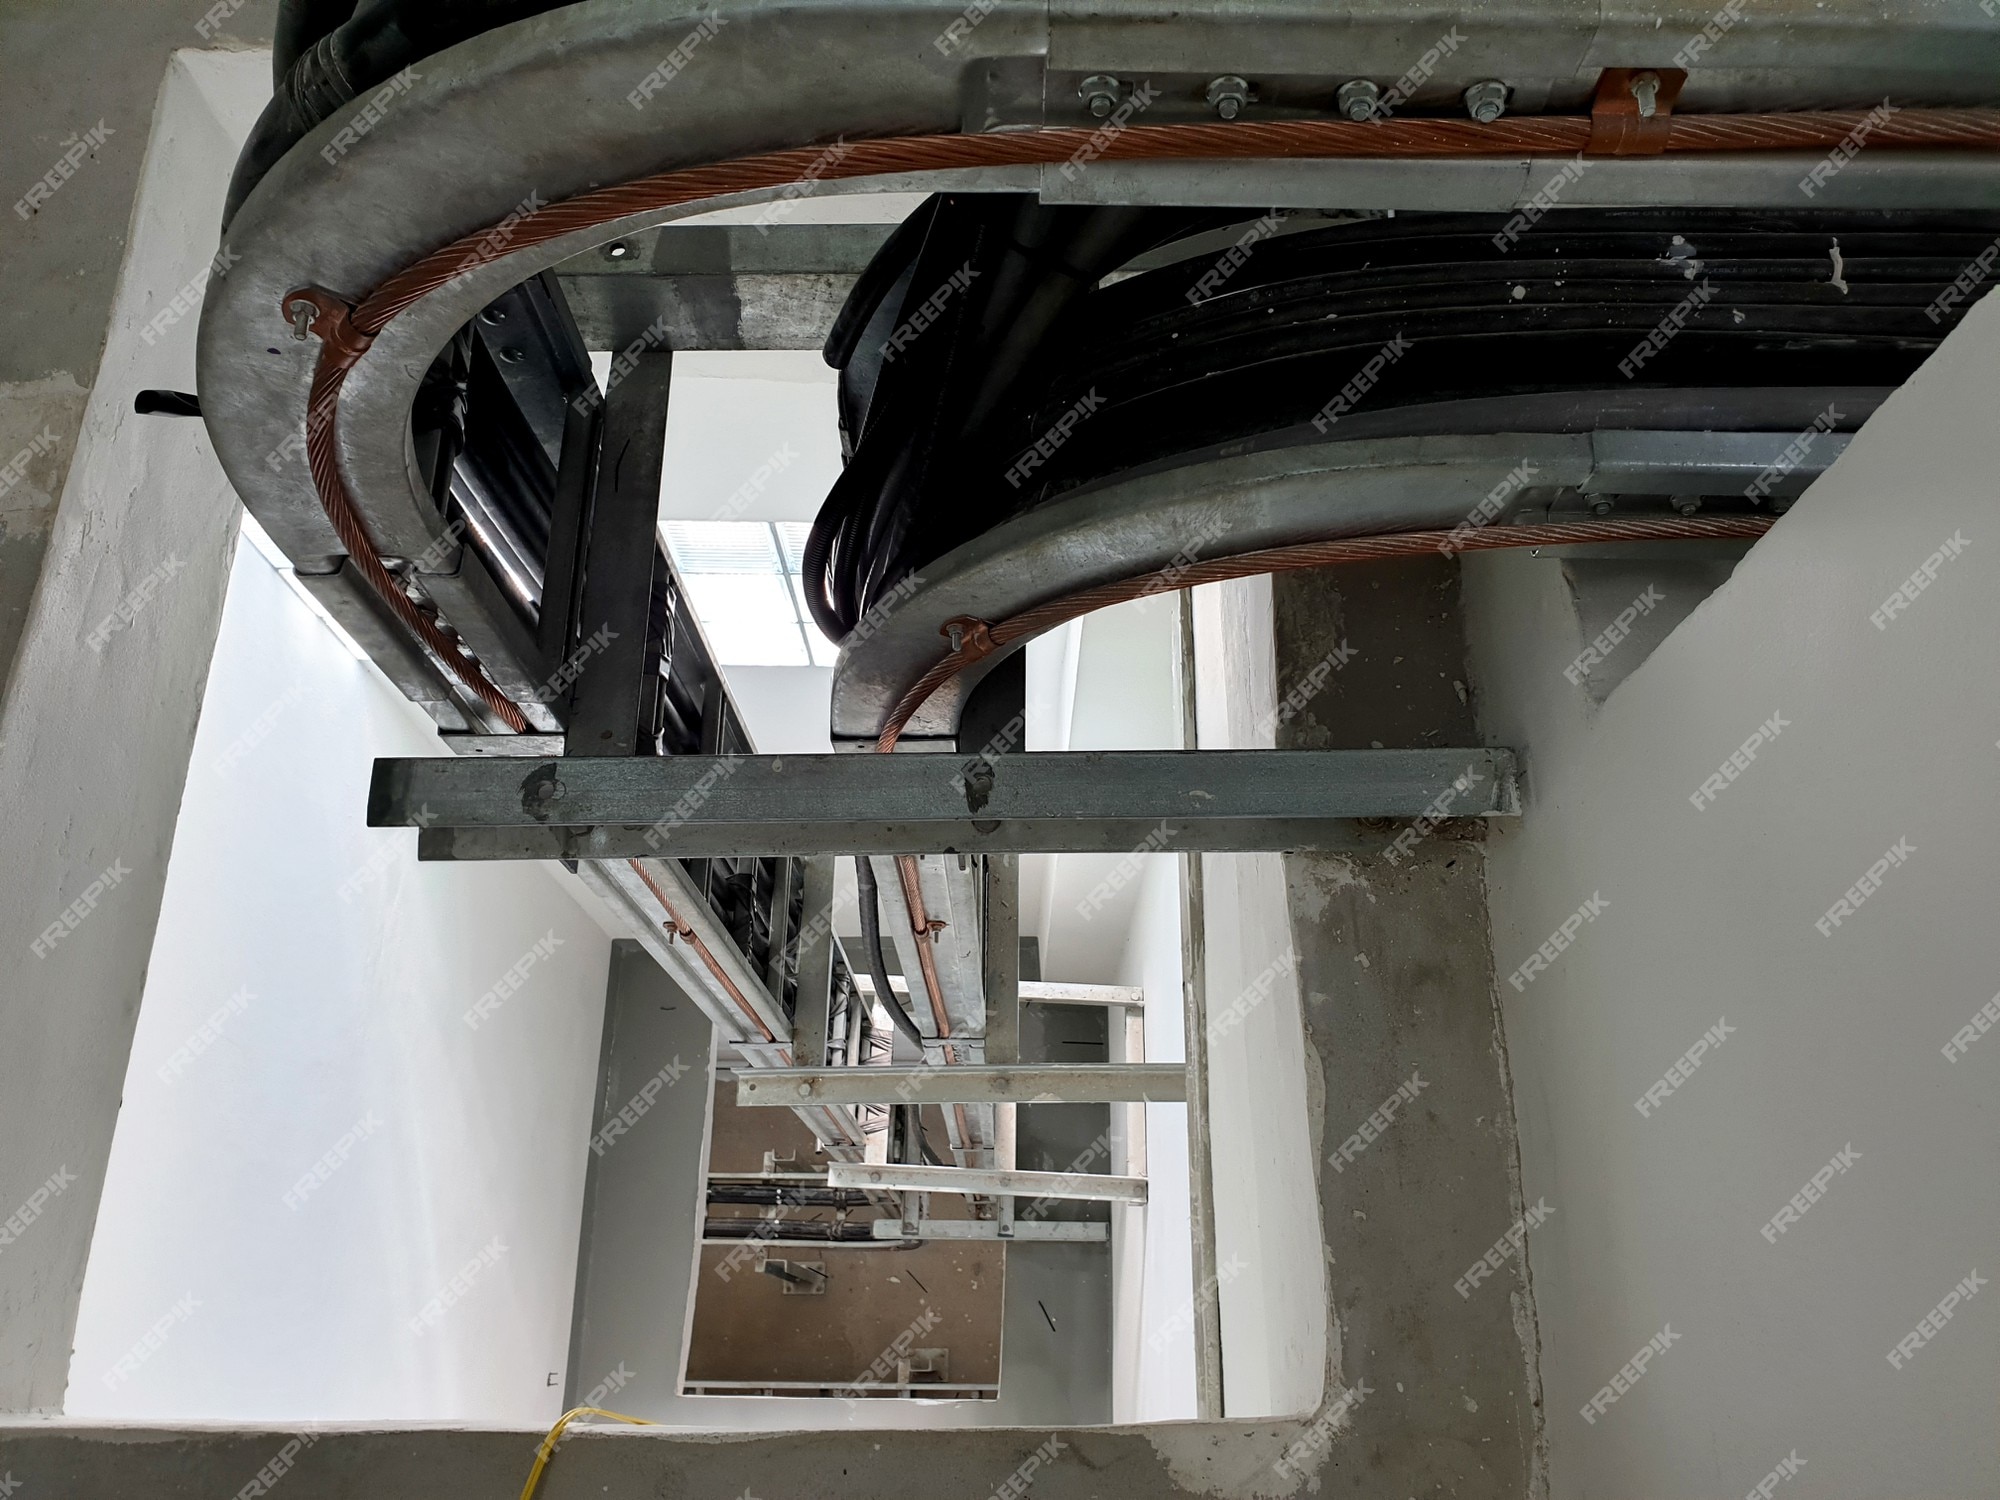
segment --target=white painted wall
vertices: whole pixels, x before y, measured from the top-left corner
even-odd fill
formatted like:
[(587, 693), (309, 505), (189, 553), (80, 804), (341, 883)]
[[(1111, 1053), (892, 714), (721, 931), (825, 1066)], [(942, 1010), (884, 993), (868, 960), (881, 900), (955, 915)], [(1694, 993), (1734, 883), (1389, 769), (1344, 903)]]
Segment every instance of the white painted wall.
[[(1294, 1415), (1316, 1408), (1325, 1381), (1327, 1304), (1317, 1188), (1307, 1110), (1304, 1030), (1281, 855), (1203, 855), (1211, 1135), (1226, 1416)], [(1271, 748), (1277, 695), (1270, 579), (1263, 577), (1194, 590), (1198, 740), (1202, 749)], [(1217, 1025), (1241, 997), (1264, 996), (1240, 1007), (1241, 1024)]]
[[(1146, 993), (1145, 1061), (1178, 1061), (1184, 1057), (1179, 857), (1115, 851), (1104, 854), (1026, 855), (1021, 860), (1023, 932), (1040, 938), (1044, 978), (1141, 986)], [(1193, 1338), (1190, 1318), (1193, 1287), (1185, 1106), (1144, 1105), (1149, 1204), (1141, 1209), (1113, 1208), (1114, 1313), (1113, 1418), (1119, 1422), (1188, 1419), (1195, 1415)], [(1177, 668), (1179, 620), (1175, 595), (1103, 610), (1042, 637), (1028, 646), (1026, 747), (1032, 751), (1177, 748), (1181, 737)]]
[[(362, 828), (368, 760), (378, 753), (438, 753), (420, 715), (337, 644), (254, 551), (235, 549), (239, 508), (197, 424), (132, 415), (135, 389), (193, 386), (193, 314), (150, 341), (140, 331), (209, 264), (230, 165), (270, 86), (265, 54), (179, 53), (163, 83), (105, 351), (24, 643), (0, 713), (0, 863), (14, 875), (0, 923), (0, 1195), (9, 1215), (52, 1175), (73, 1178), (0, 1257), (0, 1408), (58, 1409), (94, 1416), (252, 1420), (350, 1416), (538, 1420), (554, 1408), (545, 1381), (562, 1362), (607, 939), (546, 876), (532, 869), (416, 870), (409, 836)], [(564, 941), (492, 1026), (475, 1035), (457, 1017), (534, 939), (553, 930)], [(496, 1235), (508, 1249), (438, 1329), (415, 1339), (405, 1320)], [(345, 1166), (296, 1212), (282, 1195), (372, 1109), (379, 1118)], [(43, 957), (30, 945), (114, 861), (129, 872)], [(169, 1084), (155, 1071), (220, 1010), (220, 1037)], [(107, 1387), (103, 1377), (164, 1319), (160, 1347)], [(392, 856), (350, 901), (338, 889), (379, 850)], [(124, 603), (131, 622), (90, 645), (91, 632)]]
[[(1796, 1450), (1801, 1496), (1993, 1495), (2000, 1480), (2000, 1292), (1980, 1290), (1900, 1370), (1887, 1357), (1965, 1277), (2000, 1264), (2000, 1037), (1985, 1036), (1954, 1062), (1941, 1052), (1999, 988), (2000, 703), (1990, 690), (2000, 619), (2000, 543), (1992, 477), (2000, 471), (2000, 302), (1988, 297), (1747, 560), (1598, 710), (1562, 674), (1581, 645), (1555, 561), (1500, 554), (1467, 559), (1466, 596), (1487, 733), (1528, 755), (1527, 816), (1488, 845), (1493, 931), (1520, 1124), (1525, 1196), (1555, 1211), (1529, 1242), (1541, 1333), (1552, 1489), (1558, 1500), (1638, 1492), (1668, 1500), (1747, 1493)], [(1523, 993), (1504, 979), (1593, 892), (1610, 904)], [(1901, 837), (1915, 849), (1857, 912), (1823, 936), (1815, 923)], [(1665, 1325), (1677, 1338), (1624, 1397), (1588, 1423), (1580, 1410)], [(1953, 535), (1970, 543), (1886, 630), (1869, 616)], [(1797, 1222), (1768, 1242), (1761, 1229), (1848, 1144), (1860, 1157)], [(1735, 1029), (1675, 1092), (1643, 1117), (1636, 1103), (1720, 1019)], [(1775, 712), (1788, 723), (1705, 811), (1689, 799)]]
[[(0, 1218), (13, 1216), (52, 1176), (71, 1178), (0, 1257), (0, 1410), (59, 1410), (76, 1312), (195, 726), (234, 547), (237, 506), (198, 424), (134, 416), (136, 389), (192, 385), (195, 318), (188, 316), (148, 344), (140, 331), (209, 265), (230, 165), (269, 87), (268, 59), (248, 53), (178, 53), (163, 80), (96, 387), (91, 392), (21, 646), (0, 707), (0, 857), (8, 898), (0, 906)], [(33, 945), (68, 908), (91, 900), (81, 924), (38, 954)], [(90, 646), (91, 634), (124, 604), (131, 622)]]
[[(816, 351), (688, 351), (675, 356), (662, 483), (661, 520), (811, 521), (841, 471), (837, 410), (837, 374)], [(600, 385), (612, 360), (609, 353), (598, 356)]]
[[(566, 1346), (610, 940), (570, 895), (582, 889), (553, 865), (418, 865), (413, 831), (365, 828), (364, 805), (374, 757), (443, 753), (426, 717), (332, 634), (254, 546), (239, 548), (195, 744), (83, 1295), (67, 1411), (80, 1416), (189, 1420), (418, 1419), (541, 1422), (557, 1414)], [(412, 1330), (429, 1299), (495, 1240), (506, 1251), (436, 1323)], [(128, 1379), (114, 1366), (187, 1293), (199, 1304)], [(518, 964), (524, 979), (476, 1029), (464, 1016)], [(329, 1152), (341, 1159), (324, 1181), (297, 1189)]]
[[(1099, 611), (1028, 646), (1028, 750), (1172, 749), (1179, 746), (1181, 710), (1175, 668), (1179, 626), (1174, 596), (1158, 596)], [(1023, 931), (1040, 938), (1044, 977), (1075, 982), (1115, 982), (1136, 917), (1143, 870), (1151, 856), (1132, 857), (1123, 850), (1090, 854), (1023, 856)]]
[[(1197, 1417), (1187, 1109), (1181, 1104), (1146, 1104), (1143, 1109), (1148, 1202), (1144, 1207), (1112, 1209), (1117, 1234), (1114, 1313), (1113, 1418), (1120, 1422), (1191, 1420)], [(1111, 982), (1142, 987), (1146, 995), (1143, 1061), (1178, 1062), (1185, 1059), (1180, 862), (1178, 855), (1146, 855), (1125, 944)]]
[(807, 666), (760, 666), (724, 665), (723, 675), (759, 754), (831, 754), (830, 726), (831, 668)]

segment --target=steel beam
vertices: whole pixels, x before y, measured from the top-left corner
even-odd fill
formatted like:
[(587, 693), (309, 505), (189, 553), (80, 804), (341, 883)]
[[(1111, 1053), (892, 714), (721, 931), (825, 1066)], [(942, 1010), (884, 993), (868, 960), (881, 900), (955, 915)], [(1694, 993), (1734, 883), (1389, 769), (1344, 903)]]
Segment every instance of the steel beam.
[(575, 680), (569, 701), (567, 747), (571, 757), (631, 757), (638, 754), (655, 570), (659, 564), (655, 542), (673, 354), (664, 351), (641, 355), (606, 396), (600, 453), (583, 551), (576, 633), (582, 641), (604, 640), (600, 650), (574, 644)]
[(983, 863), (982, 986), (985, 1002), (986, 1060), (996, 1063), (1012, 1063), (1020, 1061), (1020, 1030), (1019, 857), (1014, 855), (990, 855)]
[[(1096, 162), (1089, 172), (1064, 174), (1059, 167), (1040, 168), (1040, 197), (1045, 203), (1155, 206), (1180, 205), (1456, 212), (1512, 212), (1571, 169), (1561, 197), (1564, 208), (1659, 206), (1778, 209), (1800, 204), (1801, 163), (1792, 153), (1764, 152), (1589, 159), (1589, 172), (1575, 179), (1572, 158), (1506, 157), (1410, 161), (1402, 158), (1264, 159)], [(2000, 206), (2000, 164), (1982, 153), (1899, 151), (1858, 157), (1826, 183), (1812, 205), (1828, 209), (1976, 209)]]
[(666, 225), (598, 246), (553, 268), (588, 347), (614, 350), (666, 340), (675, 350), (748, 349), (816, 349), (823, 343), (858, 276), (895, 227), (885, 224)]
[(772, 1068), (735, 1071), (739, 1107), (798, 1107), (804, 1104), (1003, 1104), (1185, 1102), (1187, 1092), (1185, 1068), (1181, 1063), (1116, 1065), (1096, 1064), (1024, 1065), (896, 1066), (828, 1069)]
[(829, 1170), (828, 1186), (861, 1189), (909, 1190), (974, 1195), (1116, 1202), (1143, 1206), (1148, 1200), (1147, 1178), (1059, 1172), (1009, 1171), (893, 1164), (833, 1163)]
[(1103, 1222), (1081, 1221), (1017, 1221), (1003, 1235), (1001, 1223), (991, 1220), (919, 1220), (912, 1228), (897, 1218), (875, 1220), (873, 1232), (877, 1240), (925, 1240), (1037, 1242), (1103, 1242), (1109, 1239), (1109, 1225)]
[[(1018, 985), (1020, 1002), (1024, 1004), (1141, 1007), (1145, 1004), (1145, 993), (1142, 987), (1098, 984), (1019, 980)], [(874, 993), (873, 979), (857, 973), (853, 978), (860, 992), (871, 997)], [(901, 975), (891, 975), (890, 986), (897, 994), (908, 994), (908, 982)]]
[[(797, 985), (793, 1032), (793, 1055), (799, 1066), (823, 1067), (826, 1061), (833, 968), (834, 939), (830, 921), (835, 879), (834, 862), (831, 857), (815, 857), (805, 862), (801, 932), (797, 935)], [(782, 990), (776, 979), (782, 975), (782, 957), (773, 955), (774, 991), (782, 1001)]]
[(1505, 816), (1519, 812), (1513, 752), (1473, 747), (1461, 750), (1128, 752), (1052, 753), (1003, 757), (976, 795), (955, 778), (956, 756), (886, 755), (576, 758), (536, 763), (472, 758), (382, 760), (377, 763), (368, 811), (371, 827), (423, 827), (419, 857), (430, 859), (679, 857), (829, 852), (910, 853), (1057, 851), (1290, 850), (1354, 847), (1350, 820), (1413, 818), (1445, 808), (1455, 817)]

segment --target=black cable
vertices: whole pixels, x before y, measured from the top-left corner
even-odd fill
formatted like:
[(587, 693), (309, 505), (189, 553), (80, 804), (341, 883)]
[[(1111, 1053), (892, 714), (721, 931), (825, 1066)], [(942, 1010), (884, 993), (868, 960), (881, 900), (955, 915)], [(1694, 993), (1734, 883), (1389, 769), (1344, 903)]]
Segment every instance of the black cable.
[(906, 1012), (890, 987), (881, 937), (878, 890), (870, 858), (865, 855), (854, 855), (857, 881), (857, 897), (865, 954), (874, 986), (897, 1029), (918, 1046), (921, 1052), (927, 1040), (910, 1014)]
[(925, 1165), (942, 1166), (947, 1165), (933, 1147), (923, 1126), (919, 1106), (909, 1106), (911, 1123), (914, 1131), (914, 1137)]
[(140, 390), (135, 397), (134, 410), (136, 414), (199, 418), (202, 414), (199, 397), (191, 393), (161, 389)]

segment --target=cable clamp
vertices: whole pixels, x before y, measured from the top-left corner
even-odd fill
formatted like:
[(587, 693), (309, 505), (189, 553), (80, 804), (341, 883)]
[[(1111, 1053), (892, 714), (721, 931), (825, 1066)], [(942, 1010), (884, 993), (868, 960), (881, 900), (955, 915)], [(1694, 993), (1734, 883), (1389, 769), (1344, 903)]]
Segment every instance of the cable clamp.
[(340, 367), (352, 367), (372, 345), (372, 336), (362, 332), (352, 321), (352, 304), (321, 288), (303, 287), (287, 293), (282, 302), (282, 312), (296, 340), (303, 341), (308, 333), (316, 334)]
[(946, 621), (939, 633), (948, 638), (954, 656), (965, 662), (976, 661), (998, 650), (998, 643), (993, 638), (990, 623), (972, 616), (957, 616)]
[(1601, 73), (1591, 115), (1592, 129), (1584, 154), (1592, 156), (1638, 156), (1663, 154), (1671, 132), (1672, 114), (1688, 75), (1685, 69), (1668, 68), (1650, 69), (1608, 68)]

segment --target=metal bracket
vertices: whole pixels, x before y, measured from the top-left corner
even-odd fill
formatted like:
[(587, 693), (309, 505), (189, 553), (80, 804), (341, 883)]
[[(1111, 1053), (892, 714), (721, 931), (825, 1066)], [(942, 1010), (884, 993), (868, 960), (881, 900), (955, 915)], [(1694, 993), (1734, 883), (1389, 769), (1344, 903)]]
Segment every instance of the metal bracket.
[(1669, 136), (1672, 112), (1687, 78), (1686, 70), (1673, 68), (1649, 69), (1609, 68), (1601, 73), (1592, 111), (1592, 131), (1584, 154), (1591, 156), (1643, 156), (1663, 154)]

